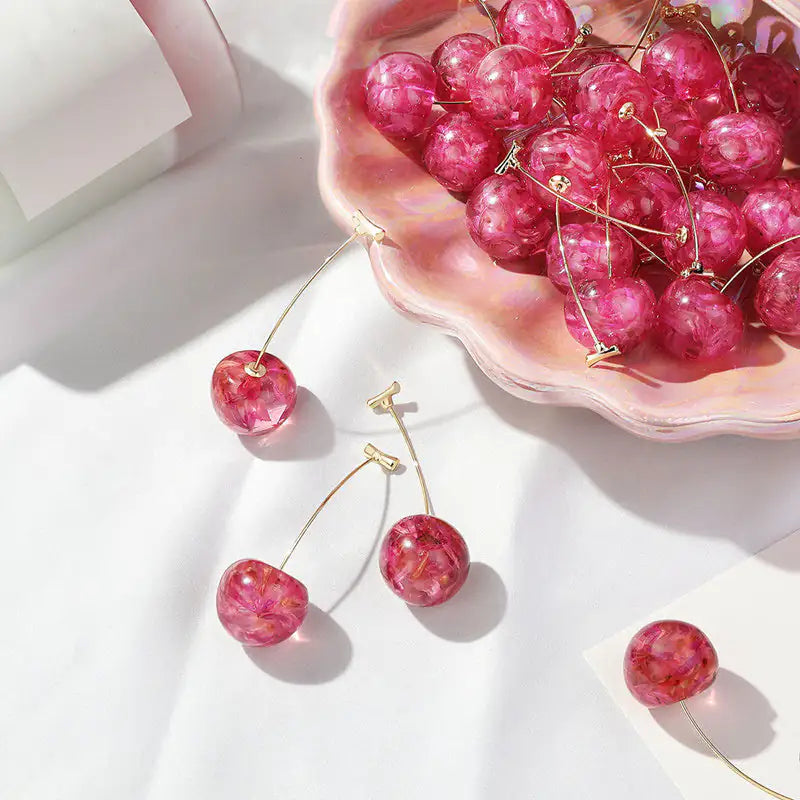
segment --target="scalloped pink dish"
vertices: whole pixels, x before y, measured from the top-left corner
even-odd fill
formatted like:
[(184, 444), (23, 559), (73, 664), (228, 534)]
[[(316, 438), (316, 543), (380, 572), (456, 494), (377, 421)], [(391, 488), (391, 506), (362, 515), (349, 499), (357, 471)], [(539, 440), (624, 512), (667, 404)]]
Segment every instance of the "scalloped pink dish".
[[(364, 68), (384, 51), (409, 50), (429, 56), (441, 41), (459, 31), (474, 31), (490, 35), (489, 23), (468, 0), (341, 0), (332, 24), (338, 42), (333, 63), (317, 95), (317, 111), (322, 130), (320, 184), (323, 198), (335, 217), (349, 228), (352, 211), (358, 207), (388, 231), (383, 244), (369, 247), (373, 271), (384, 295), (399, 311), (457, 336), (483, 371), (503, 389), (532, 402), (589, 407), (628, 431), (652, 439), (680, 441), (727, 433), (770, 438), (800, 437), (800, 344), (751, 326), (737, 352), (713, 366), (677, 362), (648, 344), (616, 363), (610, 362), (590, 370), (584, 366), (584, 351), (571, 339), (564, 326), (561, 296), (544, 276), (499, 268), (471, 240), (466, 229), (463, 204), (448, 193), (418, 163), (372, 129), (365, 116), (360, 85)], [(800, 47), (800, 32), (786, 17), (800, 20), (800, 0), (773, 0), (774, 11), (759, 3), (759, 17), (752, 17), (752, 0), (711, 1), (717, 24), (740, 21), (760, 49), (774, 49), (781, 43), (785, 55)], [(634, 41), (650, 9), (651, 1), (606, 0), (593, 4), (604, 11), (595, 15), (592, 5), (571, 1), (579, 22), (590, 21), (596, 34), (608, 41)]]

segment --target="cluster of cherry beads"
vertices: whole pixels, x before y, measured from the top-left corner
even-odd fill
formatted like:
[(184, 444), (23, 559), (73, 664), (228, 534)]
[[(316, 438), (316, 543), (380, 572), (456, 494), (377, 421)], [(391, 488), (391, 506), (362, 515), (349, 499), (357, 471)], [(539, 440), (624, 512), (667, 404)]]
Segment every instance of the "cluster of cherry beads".
[[(457, 34), (440, 44), (429, 59), (411, 52), (387, 52), (367, 68), (363, 80), (366, 114), (371, 124), (387, 138), (412, 140), (428, 173), (466, 203), (466, 223), (471, 239), (497, 263), (526, 260), (543, 251), (549, 280), (565, 297), (565, 322), (572, 337), (592, 349), (586, 363), (629, 351), (649, 337), (675, 358), (710, 361), (734, 350), (744, 334), (743, 304), (751, 265), (763, 269), (755, 288), (754, 311), (765, 327), (782, 334), (800, 334), (800, 249), (791, 245), (792, 236), (800, 238), (800, 180), (782, 172), (785, 138), (800, 120), (800, 78), (795, 68), (777, 56), (756, 52), (749, 43), (731, 35), (719, 45), (707, 11), (695, 5), (677, 8), (658, 0), (651, 19), (665, 21), (669, 28), (657, 38), (648, 22), (640, 48), (586, 43), (592, 28), (578, 25), (565, 0), (509, 0), (496, 15), (481, 1), (492, 22), (496, 41), (476, 33)], [(638, 72), (617, 51), (643, 50)], [(638, 269), (647, 262), (659, 262), (664, 269), (642, 271)]]

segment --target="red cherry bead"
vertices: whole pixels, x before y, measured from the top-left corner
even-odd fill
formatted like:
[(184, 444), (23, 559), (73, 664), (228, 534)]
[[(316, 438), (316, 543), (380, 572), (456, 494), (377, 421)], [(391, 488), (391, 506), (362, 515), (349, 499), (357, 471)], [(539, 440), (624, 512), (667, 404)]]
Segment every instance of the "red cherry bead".
[(771, 116), (785, 129), (793, 127), (800, 118), (800, 78), (796, 69), (786, 61), (772, 54), (762, 53), (750, 53), (739, 58), (732, 67), (732, 77), (742, 111), (765, 113)]
[(501, 9), (497, 22), (503, 43), (520, 44), (537, 53), (568, 48), (572, 45), (577, 35), (577, 24), (572, 11), (564, 0), (510, 0)]
[(687, 700), (703, 692), (713, 684), (718, 672), (718, 659), (715, 649), (706, 635), (695, 626), (684, 622), (668, 620), (651, 623), (635, 634), (627, 648), (624, 658), (624, 674), (626, 685), (634, 697), (641, 703), (650, 708), (670, 705)]
[(488, 53), (494, 49), (495, 44), (486, 37), (473, 33), (464, 33), (452, 36), (439, 45), (432, 55), (431, 62), (439, 78), (437, 93), (438, 99), (453, 100), (469, 100), (468, 77)]
[(423, 152), (423, 161), (429, 173), (440, 183), (453, 192), (470, 192), (485, 178), (490, 175), (500, 161), (504, 146), (501, 136), (477, 120), (468, 111), (441, 116), (431, 128), (427, 136)]
[(720, 116), (731, 113), (735, 110), (733, 105), (731, 93), (727, 81), (725, 81), (702, 96), (692, 101), (691, 104), (703, 125), (707, 125), (712, 120)]
[[(604, 64), (626, 64), (625, 60), (612, 50), (579, 48), (563, 60), (555, 69), (554, 73), (583, 73), (592, 67)], [(555, 74), (553, 80), (555, 94), (569, 106), (572, 102), (578, 87), (580, 75), (569, 74), (561, 75)], [(551, 56), (550, 61), (554, 63), (563, 56)]]
[[(795, 181), (782, 178), (776, 178), (753, 188), (742, 202), (741, 209), (747, 228), (747, 247), (752, 255), (756, 255), (774, 244), (791, 236), (800, 234), (800, 185)], [(766, 257), (773, 257), (784, 248), (778, 248)], [(795, 243), (790, 243), (784, 249), (791, 249)]]
[(471, 103), (470, 110), (476, 117), (494, 128), (513, 130), (529, 127), (541, 121), (550, 109), (553, 97), (553, 86), (549, 71), (544, 60), (527, 48), (517, 45), (508, 45), (492, 49), (469, 76), (467, 82)]
[(800, 335), (800, 251), (790, 251), (780, 255), (767, 267), (758, 280), (755, 297), (755, 308), (759, 318), (769, 329), (784, 335)]
[[(678, 167), (691, 167), (697, 164), (700, 158), (700, 139), (703, 127), (699, 117), (693, 107), (688, 102), (662, 96), (653, 101), (659, 127), (668, 132), (660, 140)], [(665, 161), (663, 153), (657, 145), (652, 144), (652, 154), (657, 161)]]
[(427, 515), (414, 515), (402, 519), (391, 528), (382, 542), (379, 559), (381, 573), (392, 592), (412, 606), (434, 606), (446, 602), (460, 590), (467, 578), (470, 564), (468, 548), (463, 538), (456, 529), (441, 519)]
[(436, 72), (430, 62), (417, 54), (405, 52), (393, 52), (380, 57), (366, 71), (364, 81), (367, 119), (374, 127), (386, 136), (404, 138), (416, 136), (424, 131), (430, 117), (437, 78)]
[(492, 175), (484, 180), (471, 194), (466, 207), (467, 229), (474, 242), (494, 259), (498, 261), (513, 261), (527, 259), (542, 248), (553, 228), (552, 219), (545, 213), (541, 204), (528, 190), (516, 175), (509, 173), (505, 175)]
[[(647, 227), (660, 229), (662, 217), (666, 209), (672, 206), (682, 196), (679, 186), (668, 171), (653, 167), (642, 167), (627, 170), (627, 175), (621, 184), (617, 186), (612, 194), (611, 214), (619, 218), (620, 211), (630, 214), (631, 220)], [(632, 209), (632, 211), (625, 212), (625, 208)]]

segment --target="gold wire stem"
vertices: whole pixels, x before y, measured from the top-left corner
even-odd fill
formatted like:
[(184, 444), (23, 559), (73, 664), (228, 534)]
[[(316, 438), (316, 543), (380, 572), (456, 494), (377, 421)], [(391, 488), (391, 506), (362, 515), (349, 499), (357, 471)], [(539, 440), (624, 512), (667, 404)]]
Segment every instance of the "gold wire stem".
[(472, 100), (446, 100), (434, 99), (433, 103), (439, 105), (462, 105), (471, 104)]
[(642, 44), (653, 26), (654, 21), (657, 14), (662, 5), (662, 0), (655, 0), (653, 6), (636, 44), (628, 56), (626, 60), (629, 64)]
[(732, 98), (734, 109), (736, 113), (740, 113), (740, 108), (730, 70), (727, 62), (716, 40), (703, 22), (698, 18), (694, 18), (694, 20), (711, 42), (715, 49), (720, 59), (726, 78)]
[(336, 484), (316, 509), (303, 527), (280, 564), (279, 569), (283, 570), (299, 544), (320, 513), (341, 488), (362, 469), (371, 463), (376, 463), (389, 472), (395, 471), (400, 462), (397, 458), (381, 451), (373, 445), (367, 444), (363, 450), (367, 457)]
[[(610, 240), (610, 219), (605, 219), (605, 232), (606, 248), (608, 272), (608, 277), (612, 278), (611, 238)], [(610, 214), (610, 195), (611, 185), (609, 180), (609, 184), (607, 188), (606, 199), (606, 214)]]
[[(603, 50), (614, 49), (636, 48), (636, 45), (616, 43), (608, 43), (610, 44), (587, 45), (582, 49), (588, 49), (595, 50), (599, 49)], [(563, 49), (548, 51), (540, 54), (542, 57), (560, 55), (569, 52), (570, 48)], [(646, 48), (640, 47), (637, 49), (644, 49)]]
[(637, 244), (651, 256), (674, 274), (679, 275), (669, 263), (638, 238), (627, 230), (620, 227), (619, 229), (630, 238), (633, 242)]
[(367, 401), (367, 405), (374, 410), (384, 410), (389, 412), (393, 418), (403, 437), (410, 456), (415, 468), (423, 497), (424, 506), (426, 515), (430, 515), (432, 506), (427, 485), (420, 463), (406, 427), (396, 410), (393, 399), (401, 390), (400, 382), (394, 381), (387, 389)]
[(580, 27), (571, 47), (552, 65), (549, 68), (551, 73), (571, 55), (578, 47), (582, 45), (587, 37), (591, 35), (592, 31), (591, 25), (585, 24)]
[(787, 796), (767, 787), (743, 771), (729, 760), (718, 748), (700, 726), (691, 713), (688, 708), (685, 701), (681, 701), (680, 706), (686, 716), (698, 735), (709, 750), (733, 772), (752, 786), (779, 800), (794, 800)]
[(768, 247), (750, 259), (738, 268), (736, 272), (730, 277), (720, 289), (723, 294), (737, 278), (759, 260), (770, 252), (790, 242), (800, 240), (800, 234), (791, 236)]
[(498, 47), (502, 45), (502, 40), (501, 35), (492, 11), (484, 0), (476, 0), (481, 7), (491, 23), (496, 41)]

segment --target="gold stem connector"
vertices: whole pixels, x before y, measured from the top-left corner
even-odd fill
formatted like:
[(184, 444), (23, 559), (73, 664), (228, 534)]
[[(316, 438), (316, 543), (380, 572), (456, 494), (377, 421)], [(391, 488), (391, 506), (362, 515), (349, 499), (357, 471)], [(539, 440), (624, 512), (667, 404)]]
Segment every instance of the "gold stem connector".
[(394, 472), (400, 464), (400, 460), (396, 457), (390, 455), (382, 451), (369, 442), (364, 448), (364, 453), (370, 461), (375, 462), (388, 472)]

